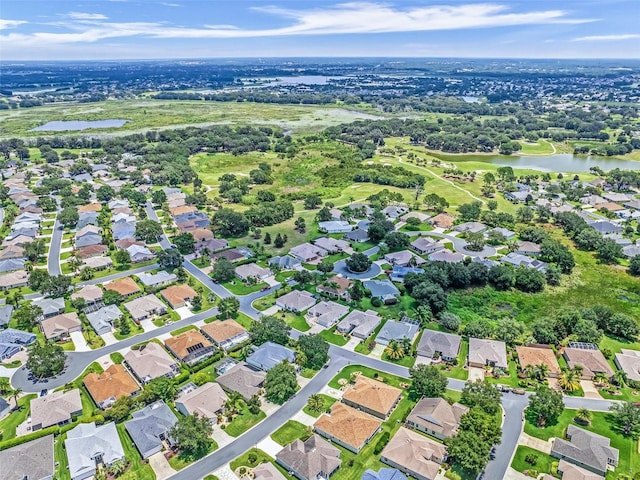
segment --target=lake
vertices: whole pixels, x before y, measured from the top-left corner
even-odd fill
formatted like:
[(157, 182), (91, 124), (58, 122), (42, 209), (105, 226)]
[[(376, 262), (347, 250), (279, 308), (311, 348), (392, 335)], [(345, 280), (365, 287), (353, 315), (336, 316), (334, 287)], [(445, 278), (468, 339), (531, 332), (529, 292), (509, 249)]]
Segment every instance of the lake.
[(85, 121), (52, 121), (37, 127), (29, 131), (78, 131), (90, 129), (119, 128), (129, 121), (128, 120), (118, 119), (105, 119), (107, 120)]
[[(546, 172), (588, 172), (591, 167), (597, 166), (606, 171), (618, 168), (628, 170), (640, 170), (640, 162), (612, 157), (584, 156), (569, 154), (564, 154), (529, 156), (479, 155), (475, 154), (451, 155), (438, 153), (431, 155), (446, 162), (460, 164), (467, 162), (474, 162), (489, 163), (502, 166), (509, 166), (519, 169), (528, 169)], [(457, 165), (463, 170), (463, 166)]]

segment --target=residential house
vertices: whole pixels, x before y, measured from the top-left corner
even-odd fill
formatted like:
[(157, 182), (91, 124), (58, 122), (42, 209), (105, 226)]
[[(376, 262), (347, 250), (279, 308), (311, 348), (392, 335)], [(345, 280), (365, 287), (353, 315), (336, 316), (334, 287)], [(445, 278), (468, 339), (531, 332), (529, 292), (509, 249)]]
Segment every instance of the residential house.
[(526, 202), (530, 198), (532, 198), (532, 195), (530, 191), (510, 191), (504, 193), (504, 198), (515, 203), (522, 203)]
[(390, 253), (384, 255), (384, 260), (394, 266), (415, 266), (420, 265), (426, 263), (425, 260), (414, 253), (408, 250), (401, 251)]
[(336, 239), (329, 237), (323, 237), (316, 239), (313, 243), (317, 246), (325, 250), (331, 254), (339, 253), (344, 252), (349, 248), (349, 243), (343, 240)]
[(281, 345), (268, 341), (253, 350), (253, 351), (246, 359), (247, 364), (261, 370), (267, 371), (284, 361), (294, 364), (297, 356), (294, 351)]
[(516, 350), (519, 360), (521, 370), (524, 371), (530, 366), (535, 367), (543, 364), (547, 369), (547, 375), (551, 378), (557, 378), (560, 373), (560, 368), (554, 352), (548, 345), (530, 345), (526, 346), (516, 346)]
[(337, 330), (341, 333), (345, 334), (349, 333), (358, 338), (365, 339), (369, 337), (382, 320), (378, 313), (372, 310), (368, 310), (365, 312), (358, 310), (353, 310), (337, 324)]
[(99, 214), (96, 212), (86, 212), (79, 214), (79, 219), (76, 228), (80, 230), (88, 225), (98, 226), (98, 220)]
[(261, 267), (254, 263), (247, 264), (241, 265), (235, 268), (235, 275), (240, 279), (245, 282), (249, 281), (249, 279), (253, 279), (257, 281), (263, 280), (272, 275), (272, 273), (269, 269)]
[(161, 270), (156, 273), (151, 273), (143, 272), (136, 275), (140, 281), (145, 287), (149, 287), (156, 288), (162, 286), (168, 285), (177, 281), (177, 276), (164, 270)]
[(55, 472), (54, 459), (54, 435), (51, 434), (28, 442), (22, 443), (6, 450), (0, 451), (0, 464), (2, 467), (0, 470), (0, 480), (52, 480)]
[(621, 233), (624, 229), (619, 225), (611, 222), (607, 220), (602, 220), (600, 221), (595, 221), (587, 222), (590, 226), (600, 233), (603, 234)]
[(132, 263), (137, 263), (152, 260), (154, 257), (154, 253), (145, 246), (135, 245), (130, 246), (125, 249), (129, 253)]
[(106, 305), (95, 311), (86, 314), (87, 319), (97, 334), (100, 335), (111, 332), (113, 326), (123, 315), (121, 310), (115, 305)]
[(17, 259), (25, 258), (24, 252), (24, 248), (22, 246), (14, 245), (10, 245), (0, 251), (0, 260)]
[[(229, 244), (227, 240), (214, 238), (210, 238), (196, 243), (195, 247), (198, 252), (202, 252), (205, 248), (210, 252), (208, 253), (216, 252), (223, 249), (228, 248)], [(201, 230), (200, 228), (195, 230)]]
[(117, 400), (122, 397), (130, 397), (136, 395), (141, 389), (123, 365), (119, 364), (113, 364), (107, 368), (104, 372), (99, 374), (94, 372), (89, 373), (84, 377), (83, 382), (90, 395), (98, 407), (102, 409), (107, 409)]
[(304, 317), (310, 322), (314, 322), (326, 328), (330, 328), (349, 312), (349, 308), (343, 305), (330, 301), (322, 301), (309, 309)]
[[(557, 467), (557, 471), (563, 480), (605, 480), (605, 477), (577, 466), (564, 460), (560, 460)], [(541, 480), (554, 480), (558, 478), (545, 473)]]
[(28, 274), (25, 270), (16, 271), (0, 275), (0, 291), (6, 291), (15, 288), (27, 286), (28, 282)]
[(541, 247), (537, 244), (532, 242), (526, 241), (518, 242), (518, 247), (514, 252), (521, 255), (534, 256), (539, 256), (541, 252)]
[(111, 223), (115, 226), (116, 224), (127, 223), (132, 224), (135, 229), (135, 224), (137, 221), (135, 216), (129, 213), (123, 212), (112, 215), (111, 219)]
[(166, 339), (164, 343), (168, 350), (179, 360), (191, 365), (199, 362), (211, 356), (215, 353), (215, 348), (212, 343), (208, 340), (197, 330), (190, 330), (177, 336)]
[(454, 217), (447, 213), (441, 213), (429, 219), (429, 223), (435, 227), (445, 229), (443, 230), (448, 230), (452, 228), (455, 220)]
[(602, 195), (603, 198), (610, 202), (627, 202), (632, 199), (628, 195), (623, 193), (607, 192)]
[(396, 407), (401, 398), (402, 390), (379, 381), (371, 379), (359, 374), (354, 384), (347, 386), (343, 393), (342, 400), (345, 404), (369, 414), (382, 419), (386, 419)]
[(244, 400), (248, 400), (254, 395), (258, 394), (261, 390), (266, 376), (265, 372), (256, 369), (249, 366), (245, 362), (240, 362), (228, 369), (217, 378), (216, 382), (220, 384), (226, 391), (231, 393), (236, 392), (241, 395)]
[(506, 240), (511, 240), (516, 237), (516, 233), (508, 229), (501, 227), (497, 227), (491, 229), (486, 232), (487, 235), (491, 233), (491, 232), (495, 232), (501, 234), (505, 237)]
[(408, 416), (406, 422), (407, 426), (432, 436), (441, 440), (455, 436), (457, 434), (462, 416), (469, 411), (469, 407), (456, 403), (451, 404), (443, 398), (430, 398), (424, 397), (417, 403)]
[(424, 273), (425, 270), (421, 268), (407, 267), (399, 266), (395, 265), (389, 275), (390, 280), (394, 282), (403, 283), (406, 275), (413, 273), (417, 274)]
[(338, 298), (346, 301), (350, 301), (350, 296), (349, 289), (353, 286), (353, 282), (348, 278), (340, 276), (333, 276), (321, 284), (316, 287), (316, 292), (323, 295), (333, 298)]
[(133, 245), (142, 246), (144, 246), (144, 242), (136, 240), (135, 238), (123, 238), (125, 239), (117, 240), (115, 242), (116, 248), (120, 250), (125, 250), (129, 247)]
[(41, 308), (43, 312), (42, 317), (46, 318), (57, 315), (65, 311), (65, 301), (63, 297), (58, 298), (43, 298), (37, 299), (32, 302), (32, 305), (37, 306)]
[(427, 222), (431, 217), (431, 215), (426, 214), (419, 212), (409, 212), (400, 217), (400, 220), (405, 222), (410, 218), (414, 218), (418, 219), (421, 223)]
[(185, 416), (197, 414), (202, 417), (208, 418), (217, 424), (217, 415), (223, 412), (228, 398), (226, 394), (218, 383), (209, 382), (179, 397), (175, 402), (176, 409)]
[(106, 256), (96, 256), (85, 259), (82, 264), (95, 270), (103, 270), (109, 268), (113, 266), (113, 262), (110, 257)]
[(76, 253), (80, 259), (85, 260), (85, 259), (97, 256), (104, 256), (107, 252), (109, 248), (105, 245), (100, 244), (96, 245), (90, 245), (76, 249)]
[(407, 338), (412, 344), (419, 331), (419, 325), (416, 323), (411, 323), (402, 321), (388, 320), (382, 327), (376, 337), (376, 344), (387, 345), (393, 341), (401, 341)]
[(380, 459), (382, 462), (403, 472), (418, 480), (434, 480), (440, 469), (440, 465), (447, 459), (447, 451), (445, 446), (432, 440), (427, 437), (403, 427), (400, 427), (391, 440), (383, 450)]
[(436, 261), (450, 263), (459, 263), (465, 260), (465, 255), (458, 252), (453, 252), (447, 249), (443, 249), (429, 255), (428, 257), (429, 261)]
[(250, 340), (250, 334), (245, 328), (233, 319), (228, 319), (221, 321), (216, 321), (206, 324), (201, 327), (201, 332), (219, 348), (225, 351), (229, 351), (242, 344)]
[(354, 227), (347, 221), (337, 220), (326, 221), (318, 222), (318, 230), (325, 233), (329, 234), (346, 233), (351, 231)]
[(11, 412), (12, 408), (10, 404), (4, 398), (0, 397), (0, 420), (4, 419), (7, 415)]
[(211, 257), (214, 261), (220, 258), (224, 258), (233, 263), (251, 258), (251, 255), (245, 250), (238, 248), (234, 248), (230, 249), (211, 254)]
[(205, 242), (214, 238), (213, 233), (210, 229), (202, 228), (198, 228), (191, 231), (193, 237), (196, 245), (200, 243)]
[(75, 247), (79, 248), (91, 245), (97, 245), (102, 243), (102, 237), (100, 233), (100, 229), (96, 226), (92, 225), (87, 225), (81, 229), (76, 232), (75, 237)]
[(18, 259), (13, 258), (13, 259), (0, 260), (0, 273), (10, 272), (23, 269), (25, 268), (26, 259), (22, 258)]
[(508, 368), (508, 364), (506, 352), (506, 344), (502, 341), (483, 339), (469, 338), (469, 353), (468, 362), (470, 367), (483, 367), (488, 366), (501, 368), (505, 370)]
[(605, 476), (610, 466), (613, 467), (617, 466), (619, 457), (619, 450), (610, 446), (610, 439), (601, 435), (586, 430), (573, 425), (569, 425), (566, 432), (566, 436), (567, 440), (560, 438), (556, 438), (553, 443), (551, 451), (551, 456), (569, 462), (592, 472)]
[(296, 313), (300, 313), (312, 307), (316, 302), (315, 297), (310, 293), (306, 291), (292, 290), (292, 291), (276, 299), (276, 305), (282, 309)]
[(563, 350), (563, 355), (570, 369), (576, 366), (582, 367), (582, 374), (581, 378), (587, 380), (592, 380), (595, 373), (603, 373), (607, 375), (607, 378), (611, 378), (614, 373), (608, 362), (600, 350), (593, 346), (593, 348), (571, 348), (571, 345)]
[(178, 285), (174, 285), (162, 290), (160, 293), (163, 298), (175, 309), (185, 306), (187, 302), (191, 302), (198, 294), (193, 288), (185, 284), (180, 284)]
[(282, 256), (275, 256), (270, 259), (268, 263), (270, 267), (276, 267), (283, 271), (294, 270), (301, 266), (301, 262), (299, 259), (292, 257), (288, 255)]
[(326, 438), (335, 443), (352, 452), (357, 453), (366, 445), (381, 428), (381, 420), (359, 410), (353, 408), (341, 402), (337, 402), (332, 405), (330, 414), (323, 413), (313, 425), (315, 431)]
[(397, 219), (402, 216), (406, 214), (409, 210), (408, 206), (398, 205), (389, 205), (380, 211), (389, 219), (393, 220)]
[(30, 405), (32, 431), (36, 431), (56, 425), (60, 426), (71, 422), (73, 417), (81, 415), (83, 409), (79, 389), (75, 389), (67, 391), (58, 391), (52, 392), (47, 395), (38, 397), (31, 400)]
[(103, 298), (103, 292), (101, 288), (97, 285), (86, 285), (81, 288), (75, 292), (71, 294), (71, 300), (74, 301), (79, 299), (83, 299), (86, 305), (93, 305), (102, 302)]
[(400, 295), (400, 292), (394, 284), (390, 280), (384, 279), (386, 280), (369, 280), (363, 281), (364, 288), (370, 292), (372, 299), (376, 298), (380, 300), (385, 304), (392, 304), (397, 302)]
[(350, 242), (358, 243), (362, 243), (368, 241), (369, 237), (367, 231), (357, 228), (345, 234), (343, 238)]
[(5, 247), (15, 246), (23, 248), (25, 244), (33, 241), (34, 237), (29, 236), (25, 235), (11, 235), (11, 234), (6, 237), (2, 243), (2, 246)]
[(579, 201), (582, 204), (587, 205), (598, 208), (599, 205), (607, 203), (608, 201), (600, 196), (598, 195), (593, 194), (589, 195), (586, 195), (580, 198)]
[(484, 233), (488, 228), (486, 225), (479, 222), (475, 222), (471, 221), (473, 222), (468, 222), (462, 223), (456, 226), (455, 226), (454, 230), (458, 232), (471, 233)]
[(182, 205), (177, 207), (171, 208), (169, 210), (172, 217), (178, 217), (182, 215), (194, 213), (198, 211), (196, 207), (191, 205)]
[(319, 262), (322, 258), (328, 255), (328, 252), (322, 248), (309, 243), (304, 243), (294, 247), (290, 250), (289, 254), (298, 259), (302, 262), (305, 263)]
[(410, 248), (415, 251), (419, 254), (423, 255), (433, 253), (440, 250), (444, 249), (444, 242), (440, 241), (437, 241), (430, 237), (424, 236), (420, 236), (410, 243)]
[(337, 471), (341, 464), (340, 455), (340, 450), (329, 443), (317, 435), (313, 435), (304, 441), (298, 439), (287, 445), (280, 451), (275, 456), (277, 463), (300, 480), (327, 480)]
[(166, 305), (154, 295), (151, 294), (136, 298), (128, 302), (124, 303), (124, 306), (131, 315), (134, 321), (139, 322), (155, 315), (164, 315), (168, 312)]
[(0, 360), (5, 360), (20, 352), (23, 346), (27, 346), (36, 341), (36, 335), (32, 333), (14, 329), (12, 328), (7, 328), (0, 331)]
[(143, 459), (145, 459), (162, 450), (164, 441), (172, 443), (170, 438), (167, 432), (177, 423), (177, 418), (168, 406), (162, 401), (158, 401), (132, 413), (132, 419), (125, 422), (125, 428), (135, 444)]
[(408, 480), (406, 476), (401, 472), (394, 468), (381, 468), (378, 472), (370, 469), (366, 470), (362, 476), (361, 480)]
[(124, 362), (125, 364), (141, 384), (145, 384), (155, 378), (164, 376), (170, 378), (176, 376), (179, 372), (180, 368), (176, 361), (165, 351), (163, 347), (153, 341), (151, 341), (138, 349), (132, 349), (124, 355)]
[(131, 221), (118, 223), (112, 225), (112, 234), (115, 241), (126, 239), (135, 239), (136, 225), (134, 222)]
[(5, 328), (9, 325), (10, 320), (14, 310), (14, 306), (10, 304), (6, 304), (4, 305), (0, 305), (0, 329)]
[(540, 260), (523, 255), (513, 252), (508, 254), (501, 257), (500, 262), (510, 264), (516, 267), (522, 267), (531, 268), (541, 272), (545, 272), (548, 266), (548, 264)]
[(68, 338), (72, 332), (82, 332), (82, 323), (76, 312), (71, 312), (69, 313), (65, 313), (48, 318), (41, 321), (40, 324), (41, 329), (46, 339), (56, 341)]
[(126, 277), (106, 283), (102, 286), (107, 290), (111, 290), (116, 292), (123, 297), (127, 297), (141, 292), (141, 289), (131, 277)]
[(640, 351), (625, 349), (621, 349), (621, 352), (615, 354), (615, 363), (617, 367), (627, 375), (627, 381), (634, 382), (640, 383)]

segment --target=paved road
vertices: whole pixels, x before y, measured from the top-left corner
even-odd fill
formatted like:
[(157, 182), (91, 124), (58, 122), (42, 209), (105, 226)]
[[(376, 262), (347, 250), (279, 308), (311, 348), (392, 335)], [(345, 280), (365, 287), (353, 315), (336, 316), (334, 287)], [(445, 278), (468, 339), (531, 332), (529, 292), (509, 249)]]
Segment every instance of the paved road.
[[(62, 226), (59, 222), (57, 216), (56, 217), (54, 224), (47, 264), (48, 273), (53, 276), (57, 276), (62, 275), (60, 264), (60, 253), (63, 234), (64, 231)], [(58, 204), (58, 210), (60, 206), (60, 202), (58, 197), (53, 197)]]
[(159, 264), (152, 264), (120, 272), (110, 275), (81, 282), (77, 285), (80, 286), (102, 284), (121, 278), (126, 277), (147, 271), (152, 270), (159, 268)]

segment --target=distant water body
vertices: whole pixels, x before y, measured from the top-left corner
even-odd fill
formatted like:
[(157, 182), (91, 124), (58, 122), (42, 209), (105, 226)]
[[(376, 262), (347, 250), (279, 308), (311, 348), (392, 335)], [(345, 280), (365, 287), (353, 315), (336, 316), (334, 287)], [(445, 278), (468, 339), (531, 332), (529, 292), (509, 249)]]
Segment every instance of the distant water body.
[(57, 132), (64, 131), (80, 131), (90, 129), (119, 128), (129, 121), (128, 120), (118, 119), (106, 119), (108, 120), (85, 121), (52, 121), (37, 127), (29, 131), (53, 131)]
[(618, 168), (626, 170), (640, 170), (640, 162), (612, 157), (584, 156), (569, 154), (563, 154), (530, 156), (480, 155), (468, 154), (458, 155), (436, 154), (435, 156), (443, 161), (458, 164), (466, 162), (474, 162), (489, 163), (502, 166), (510, 166), (514, 168), (536, 170), (546, 172), (588, 172), (591, 167), (597, 166), (606, 171)]

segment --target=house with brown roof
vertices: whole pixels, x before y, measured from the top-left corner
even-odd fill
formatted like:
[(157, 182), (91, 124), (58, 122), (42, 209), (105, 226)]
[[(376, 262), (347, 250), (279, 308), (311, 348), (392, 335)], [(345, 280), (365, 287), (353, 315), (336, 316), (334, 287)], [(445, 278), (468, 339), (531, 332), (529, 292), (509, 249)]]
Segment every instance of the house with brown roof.
[(214, 343), (218, 347), (226, 351), (230, 350), (239, 345), (249, 340), (250, 340), (250, 335), (245, 328), (233, 319), (229, 319), (221, 321), (214, 321), (201, 327), (202, 333)]
[(332, 405), (330, 414), (324, 413), (320, 417), (314, 424), (314, 430), (321, 435), (345, 448), (350, 451), (357, 453), (366, 445), (381, 428), (381, 420), (363, 412), (355, 409), (341, 402), (337, 402)]
[(437, 475), (441, 465), (447, 458), (446, 446), (417, 433), (403, 427), (399, 429), (384, 449), (381, 454), (380, 460), (384, 463), (401, 471), (419, 480), (433, 480)]
[(20, 246), (16, 245), (10, 245), (0, 251), (0, 260), (19, 259), (24, 257), (24, 248)]
[(131, 315), (135, 322), (139, 322), (155, 315), (164, 315), (168, 310), (165, 304), (154, 295), (150, 294), (136, 298), (124, 304), (124, 306)]
[(124, 363), (140, 383), (145, 384), (155, 378), (164, 376), (170, 378), (175, 377), (179, 372), (180, 368), (178, 364), (166, 351), (162, 346), (152, 340), (138, 349), (132, 349), (124, 355)]
[(31, 425), (32, 431), (36, 431), (56, 425), (63, 425), (72, 421), (72, 417), (81, 415), (83, 408), (79, 389), (74, 389), (66, 392), (62, 391), (57, 391), (32, 399), (30, 403)]
[(563, 356), (567, 363), (569, 368), (574, 368), (576, 365), (582, 367), (582, 373), (581, 378), (585, 380), (592, 380), (596, 373), (605, 373), (609, 379), (615, 374), (609, 364), (600, 350), (596, 349), (570, 348), (564, 348)]
[(44, 319), (40, 324), (41, 329), (44, 335), (47, 340), (61, 340), (69, 337), (71, 332), (80, 332), (82, 328), (82, 323), (76, 312), (69, 313), (65, 313)]
[(173, 309), (185, 306), (186, 302), (192, 301), (198, 294), (193, 288), (185, 284), (180, 284), (171, 286), (161, 291), (160, 292), (161, 296), (170, 304)]
[(102, 205), (99, 203), (92, 203), (90, 204), (81, 206), (77, 208), (78, 213), (87, 212), (98, 212), (102, 209)]
[(93, 257), (106, 255), (108, 248), (106, 245), (98, 244), (95, 245), (88, 245), (77, 249), (76, 252), (79, 257), (84, 260)]
[(165, 345), (172, 354), (179, 360), (191, 365), (203, 360), (211, 356), (215, 353), (215, 348), (212, 343), (208, 340), (197, 330), (189, 330), (189, 331), (165, 340)]
[(99, 286), (95, 285), (85, 285), (80, 289), (73, 293), (70, 297), (72, 301), (81, 298), (84, 300), (87, 305), (91, 305), (102, 301), (103, 297), (103, 291)]
[[(560, 460), (558, 463), (557, 471), (563, 480), (605, 480), (605, 477), (568, 462), (565, 460)], [(547, 474), (541, 480), (555, 480), (558, 478)]]
[(185, 416), (197, 414), (202, 417), (208, 418), (216, 423), (218, 414), (223, 412), (225, 408), (225, 403), (228, 399), (227, 395), (218, 383), (209, 382), (181, 396), (175, 400), (176, 409)]
[(140, 387), (122, 364), (114, 364), (107, 368), (104, 372), (99, 374), (92, 372), (85, 376), (83, 382), (89, 393), (100, 409), (107, 409), (118, 399), (122, 397), (130, 397), (140, 392)]
[(0, 291), (5, 291), (14, 288), (22, 287), (27, 286), (28, 282), (28, 275), (26, 271), (22, 270), (20, 270), (0, 275)]
[(241, 362), (228, 369), (217, 378), (216, 382), (220, 384), (224, 390), (231, 393), (236, 392), (241, 395), (244, 400), (248, 400), (254, 395), (258, 394), (261, 390), (267, 373), (248, 366), (245, 362)]
[(529, 365), (534, 366), (545, 365), (548, 372), (548, 377), (553, 378), (557, 378), (559, 375), (561, 370), (553, 350), (547, 345), (530, 345), (526, 346), (517, 346), (516, 350), (519, 360), (520, 366), (522, 371), (525, 371)]
[(440, 228), (447, 230), (452, 228), (455, 220), (454, 217), (449, 214), (445, 213), (441, 213), (429, 219), (429, 223), (434, 226)]
[(361, 375), (359, 375), (353, 385), (349, 385), (343, 394), (342, 400), (345, 404), (363, 411), (379, 418), (386, 419), (397, 405), (401, 398), (402, 390), (397, 388)]
[(211, 230), (204, 228), (197, 228), (190, 232), (193, 236), (196, 244), (214, 238), (213, 233)]
[(285, 476), (277, 469), (275, 465), (269, 462), (264, 462), (259, 465), (253, 469), (253, 480), (287, 480)]
[(457, 435), (461, 417), (470, 410), (469, 408), (458, 403), (451, 404), (442, 398), (429, 398), (425, 397), (418, 402), (407, 417), (406, 424), (412, 428), (442, 440)]
[(127, 297), (135, 294), (140, 292), (141, 290), (135, 281), (130, 277), (126, 277), (109, 282), (103, 285), (106, 290), (111, 290), (116, 292), (122, 296)]
[(339, 298), (345, 301), (349, 301), (350, 297), (349, 290), (354, 282), (347, 278), (339, 276), (334, 276), (317, 286), (316, 291), (321, 294), (333, 298)]
[(284, 447), (281, 451), (276, 454), (276, 462), (293, 475), (300, 480), (318, 480), (322, 479), (327, 480), (337, 471), (341, 464), (340, 455), (340, 450), (329, 443), (317, 435), (313, 435), (304, 441), (298, 439)]
[(185, 205), (181, 205), (183, 206), (173, 207), (175, 208), (170, 208), (170, 213), (173, 217), (186, 214), (192, 213), (197, 211), (197, 208), (195, 206)]

